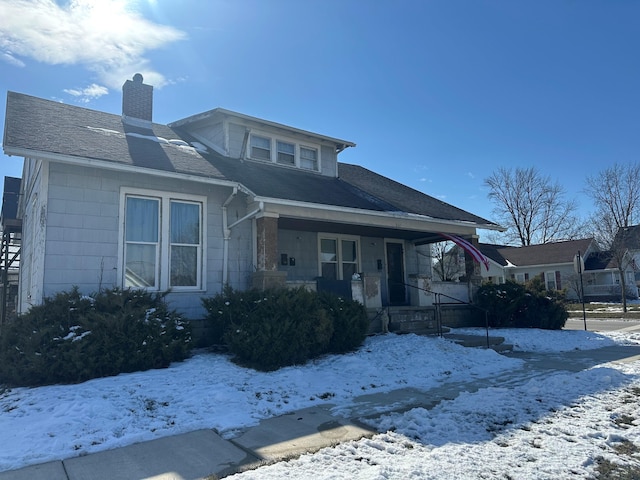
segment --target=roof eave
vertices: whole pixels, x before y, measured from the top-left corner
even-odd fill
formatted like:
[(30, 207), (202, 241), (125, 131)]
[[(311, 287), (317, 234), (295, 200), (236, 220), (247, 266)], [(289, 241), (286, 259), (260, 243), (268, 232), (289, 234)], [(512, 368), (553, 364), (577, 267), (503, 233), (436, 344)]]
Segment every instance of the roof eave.
[(69, 164), (81, 166), (91, 166), (108, 170), (144, 174), (167, 178), (180, 179), (228, 187), (237, 187), (243, 192), (252, 197), (256, 196), (249, 189), (237, 182), (211, 177), (169, 171), (118, 163), (106, 160), (60, 154), (50, 152), (4, 146), (4, 151), (6, 155)]
[(275, 122), (228, 110), (221, 108), (216, 108), (209, 111), (187, 117), (167, 124), (171, 128), (178, 128), (187, 126), (196, 123), (205, 121), (216, 116), (227, 117), (233, 117), (247, 121), (264, 125), (270, 127), (289, 131), (301, 135), (310, 136), (336, 145), (338, 153), (349, 147), (356, 147), (355, 143), (348, 141), (300, 129)]

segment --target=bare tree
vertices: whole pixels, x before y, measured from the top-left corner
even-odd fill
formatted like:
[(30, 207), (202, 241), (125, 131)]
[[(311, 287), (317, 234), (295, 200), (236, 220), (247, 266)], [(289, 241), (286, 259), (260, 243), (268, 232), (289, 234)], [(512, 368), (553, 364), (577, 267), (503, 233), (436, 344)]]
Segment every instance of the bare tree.
[(612, 261), (617, 269), (620, 277), (621, 295), (623, 306), (623, 311), (627, 312), (627, 304), (626, 299), (627, 289), (625, 272), (633, 257), (628, 254), (629, 246), (625, 228), (635, 225), (640, 217), (640, 163), (623, 165), (615, 164), (592, 176), (587, 176), (585, 192), (594, 200), (595, 211), (590, 222), (593, 228), (593, 235), (601, 246), (612, 252)]
[(464, 254), (459, 247), (452, 242), (448, 241), (435, 243), (431, 245), (431, 254), (433, 261), (433, 272), (436, 279), (442, 281), (455, 281), (465, 274)]
[(640, 164), (630, 164), (624, 165), (616, 164), (592, 176), (587, 176), (585, 193), (593, 199), (595, 208), (591, 224), (595, 226), (594, 233), (596, 239), (601, 246), (608, 248), (612, 247), (619, 229), (635, 225), (640, 217)]
[(553, 183), (549, 176), (544, 176), (534, 167), (524, 169), (520, 168), (513, 169), (501, 167), (485, 180), (484, 184), (490, 188), (488, 196), (495, 204), (494, 213), (506, 228), (505, 237), (507, 243), (525, 246), (577, 238), (580, 231), (579, 219), (575, 216), (576, 206), (575, 200), (565, 200), (565, 190), (557, 183)]

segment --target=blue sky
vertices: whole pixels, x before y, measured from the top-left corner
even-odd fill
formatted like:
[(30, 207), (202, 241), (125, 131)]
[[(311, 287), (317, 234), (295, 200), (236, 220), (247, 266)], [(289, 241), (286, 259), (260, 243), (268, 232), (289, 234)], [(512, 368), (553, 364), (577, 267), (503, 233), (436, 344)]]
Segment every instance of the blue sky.
[[(485, 218), (494, 219), (483, 180), (499, 167), (535, 167), (565, 187), (569, 198), (576, 198), (585, 217), (593, 209), (582, 191), (584, 179), (610, 165), (640, 161), (640, 1), (630, 0), (185, 0), (73, 0), (0, 0), (0, 123), (4, 124), (4, 104), (9, 90), (113, 113), (121, 113), (121, 85), (139, 71), (154, 88), (154, 122), (166, 123), (219, 107), (351, 141), (358, 145), (339, 155), (342, 162), (359, 164)], [(21, 159), (0, 156), (0, 175), (21, 176)]]

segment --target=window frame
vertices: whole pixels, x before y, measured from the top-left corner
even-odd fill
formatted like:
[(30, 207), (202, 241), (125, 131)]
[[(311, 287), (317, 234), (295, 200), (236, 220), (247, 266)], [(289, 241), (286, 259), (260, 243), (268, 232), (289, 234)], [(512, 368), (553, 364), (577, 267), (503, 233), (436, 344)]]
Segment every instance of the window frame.
[[(287, 142), (280, 139), (275, 139), (276, 149), (275, 155), (276, 159), (276, 163), (281, 165), (296, 166), (296, 151), (297, 147), (295, 143)], [(284, 146), (284, 145), (288, 146), (293, 147), (293, 152), (288, 152), (281, 150), (281, 145)], [(291, 161), (281, 161), (281, 155), (291, 158)]]
[[(344, 278), (344, 265), (355, 265), (355, 273), (361, 272), (361, 259), (360, 236), (343, 235), (338, 235), (326, 233), (318, 233), (318, 240), (317, 250), (318, 254), (318, 275), (322, 277), (323, 263), (331, 263), (336, 265), (337, 280), (351, 280), (351, 278)], [(327, 261), (323, 261), (322, 254), (322, 240), (330, 240), (336, 242), (336, 260), (331, 262)], [(356, 261), (345, 261), (343, 253), (343, 241), (351, 241), (355, 243), (355, 247)]]
[(557, 276), (556, 271), (545, 271), (544, 275), (544, 279), (545, 285), (546, 290), (558, 290), (557, 280)]
[[(264, 135), (251, 133), (250, 138), (250, 158), (259, 161), (273, 161), (273, 144), (272, 146), (273, 141), (271, 137)], [(269, 148), (268, 150), (262, 146), (255, 146), (253, 142), (254, 139), (267, 140), (269, 144)], [(268, 159), (254, 154), (254, 148), (260, 150), (268, 152)]]
[[(310, 171), (319, 171), (319, 148), (312, 147), (305, 145), (299, 145), (299, 153), (300, 151), (299, 160), (299, 168)], [(308, 160), (302, 157), (302, 150), (306, 150), (315, 152), (315, 158), (314, 160), (315, 164), (315, 168), (308, 168), (303, 165), (303, 160)]]
[[(156, 281), (154, 286), (146, 287), (135, 287), (150, 291), (195, 292), (206, 291), (206, 264), (207, 196), (133, 188), (122, 188), (120, 194), (120, 211), (118, 240), (120, 245), (118, 263), (118, 281), (121, 288), (126, 288), (126, 249), (127, 245), (126, 232), (126, 205), (128, 197), (147, 199), (155, 199), (159, 201), (158, 238), (156, 273)], [(196, 249), (196, 285), (171, 285), (171, 260), (172, 246), (179, 246), (183, 244), (172, 242), (171, 233), (171, 206), (173, 202), (191, 204), (199, 206), (199, 244), (188, 244)]]

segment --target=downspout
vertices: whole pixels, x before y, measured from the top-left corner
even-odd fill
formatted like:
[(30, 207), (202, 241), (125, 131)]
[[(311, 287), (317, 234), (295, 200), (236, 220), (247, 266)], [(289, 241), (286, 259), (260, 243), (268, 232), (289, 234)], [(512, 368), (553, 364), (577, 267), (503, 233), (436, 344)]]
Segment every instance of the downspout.
[(259, 213), (264, 210), (264, 203), (260, 201), (258, 208), (229, 225), (228, 224), (228, 220), (227, 207), (237, 194), (238, 188), (234, 187), (233, 191), (226, 201), (222, 204), (223, 233), (224, 231), (223, 242), (223, 265), (222, 280), (223, 286), (227, 284), (228, 280), (228, 251), (231, 234), (231, 229), (246, 220), (254, 217)]
[(230, 228), (227, 227), (227, 220), (228, 216), (227, 211), (227, 207), (233, 199), (234, 199), (238, 192), (238, 188), (233, 186), (233, 191), (227, 199), (222, 206), (222, 215), (223, 237), (223, 260), (222, 283), (223, 287), (226, 286), (228, 279), (228, 275), (227, 271), (228, 267), (228, 247), (231, 233)]

